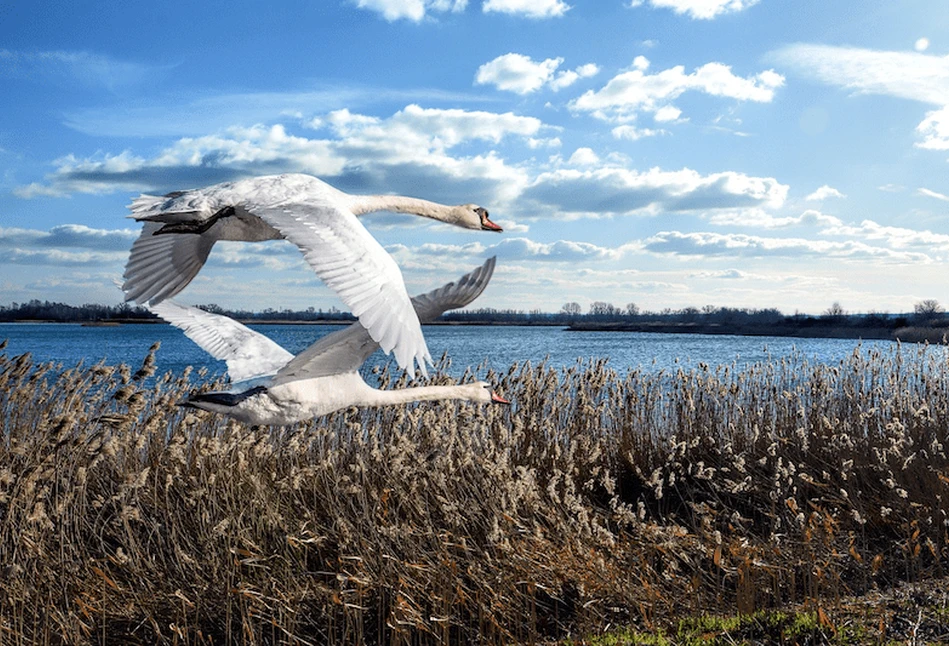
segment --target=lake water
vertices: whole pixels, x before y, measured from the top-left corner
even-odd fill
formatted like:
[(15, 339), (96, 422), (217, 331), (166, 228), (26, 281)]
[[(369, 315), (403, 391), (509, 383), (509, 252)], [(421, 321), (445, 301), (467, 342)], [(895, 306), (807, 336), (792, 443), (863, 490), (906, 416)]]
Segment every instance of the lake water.
[[(713, 366), (735, 363), (742, 365), (799, 353), (816, 362), (834, 363), (850, 354), (859, 345), (865, 349), (893, 347), (890, 341), (841, 339), (814, 339), (641, 333), (635, 332), (569, 332), (557, 327), (501, 326), (423, 326), (431, 354), (437, 359), (446, 351), (452, 361), (450, 373), (459, 377), (468, 366), (486, 365), (497, 370), (505, 370), (513, 363), (527, 360), (536, 363), (546, 359), (553, 368), (572, 365), (579, 359), (609, 358), (609, 366), (623, 372), (633, 367), (648, 370), (671, 370), (705, 363)], [(81, 361), (88, 364), (104, 360), (108, 363), (126, 363), (136, 369), (153, 343), (160, 340), (161, 347), (156, 356), (159, 372), (179, 372), (189, 365), (207, 367), (211, 373), (225, 373), (224, 363), (213, 359), (175, 328), (165, 324), (83, 327), (77, 324), (0, 323), (0, 340), (7, 339), (7, 356), (30, 352), (36, 361), (56, 361), (69, 368)], [(297, 353), (321, 336), (341, 328), (331, 325), (251, 325), (254, 329), (270, 337), (290, 351)], [(383, 364), (388, 358), (378, 351), (370, 361)]]

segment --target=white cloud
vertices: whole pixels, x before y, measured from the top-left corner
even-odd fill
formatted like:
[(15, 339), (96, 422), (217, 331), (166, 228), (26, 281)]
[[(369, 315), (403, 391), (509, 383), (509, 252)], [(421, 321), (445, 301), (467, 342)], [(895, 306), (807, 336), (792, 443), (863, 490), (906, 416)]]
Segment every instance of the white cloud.
[[(469, 111), (461, 109), (428, 109), (415, 105), (409, 105), (381, 125), (389, 134), (404, 133), (412, 137), (422, 135), (430, 141), (436, 140), (448, 149), (466, 141), (483, 140), (497, 143), (507, 136), (529, 137), (538, 134), (544, 127), (542, 122), (537, 118), (516, 115), (512, 112), (500, 113), (481, 111)], [(376, 128), (378, 123), (370, 123), (364, 120), (361, 127), (337, 128), (337, 132), (342, 136), (348, 137), (357, 132), (363, 133)]]
[(915, 51), (922, 52), (928, 49), (930, 42), (928, 38), (922, 37), (915, 41), (914, 45)]
[(581, 66), (573, 70), (569, 70), (558, 72), (556, 76), (547, 83), (554, 91), (558, 91), (573, 84), (581, 78), (586, 78), (594, 76), (599, 73), (599, 67), (594, 64), (590, 63)]
[(506, 137), (536, 138), (546, 127), (539, 119), (504, 113), (450, 109), (428, 109), (410, 105), (386, 119), (339, 110), (324, 116), (319, 122), (330, 136), (314, 138), (291, 134), (282, 124), (229, 129), (215, 135), (181, 138), (149, 159), (126, 152), (81, 159), (69, 156), (56, 160), (54, 172), (43, 182), (14, 189), (20, 197), (82, 193), (107, 193), (122, 190), (168, 190), (204, 185), (248, 175), (282, 172), (308, 172), (328, 179), (339, 178), (342, 189), (358, 192), (394, 191), (412, 194), (421, 183), (436, 189), (429, 199), (456, 201), (458, 191), (493, 199), (516, 194), (527, 182), (525, 171), (509, 166), (492, 151), (480, 155), (454, 156), (450, 149), (469, 141), (499, 142)]
[(684, 256), (757, 257), (794, 257), (805, 258), (866, 259), (877, 261), (904, 263), (929, 263), (933, 260), (924, 253), (902, 251), (868, 245), (857, 241), (841, 241), (813, 240), (801, 238), (773, 238), (739, 234), (724, 234), (705, 232), (691, 232), (665, 231), (644, 241), (644, 249), (654, 253)]
[(569, 164), (577, 166), (591, 166), (596, 165), (601, 161), (593, 150), (587, 147), (582, 147), (575, 150), (568, 161)]
[(784, 85), (784, 77), (772, 70), (767, 70), (749, 77), (735, 76), (729, 66), (715, 62), (705, 64), (686, 75), (684, 66), (676, 66), (651, 75), (646, 73), (650, 61), (640, 55), (634, 62), (634, 69), (620, 73), (598, 91), (588, 91), (569, 103), (571, 110), (591, 113), (601, 119), (620, 122), (632, 120), (640, 112), (662, 113), (662, 117), (668, 117), (676, 109), (677, 117), (682, 113), (670, 103), (687, 91), (697, 91), (711, 96), (731, 98), (742, 101), (769, 102), (773, 99), (776, 89)]
[(661, 122), (676, 121), (681, 115), (681, 110), (671, 105), (667, 105), (658, 109), (653, 116), (655, 121)]
[(379, 13), (389, 22), (401, 19), (408, 19), (417, 23), (426, 17), (428, 11), (436, 11), (443, 12), (447, 11), (456, 12), (463, 11), (467, 5), (467, 0), (356, 0), (356, 6)]
[(913, 52), (874, 50), (859, 48), (800, 43), (788, 46), (772, 52), (772, 58), (784, 65), (831, 85), (842, 87), (863, 94), (875, 94), (899, 97), (941, 106), (949, 103), (949, 56), (942, 57)]
[(192, 186), (203, 179), (211, 182), (245, 174), (265, 172), (269, 169), (310, 172), (320, 175), (335, 175), (342, 171), (345, 160), (334, 152), (328, 142), (289, 135), (281, 124), (269, 127), (233, 128), (222, 134), (180, 139), (151, 159), (142, 158), (127, 151), (82, 159), (69, 155), (53, 162), (56, 168), (44, 184), (35, 183), (13, 190), (17, 196), (27, 198), (39, 195), (65, 196), (74, 193), (109, 193), (122, 190), (151, 190), (168, 187), (168, 183)]
[(589, 77), (598, 73), (599, 69), (595, 64), (582, 65), (574, 70), (561, 71), (555, 74), (564, 58), (550, 58), (537, 62), (522, 54), (509, 53), (498, 57), (480, 66), (476, 73), (475, 82), (482, 85), (493, 85), (499, 89), (523, 95), (536, 91), (546, 85), (556, 91), (571, 85), (581, 78)]
[(805, 197), (805, 200), (810, 201), (821, 201), (830, 198), (843, 198), (846, 196), (836, 189), (824, 184), (812, 193)]
[[(692, 18), (709, 20), (723, 14), (741, 11), (757, 4), (759, 0), (648, 0), (651, 6), (658, 8), (670, 8), (678, 15), (687, 14)], [(643, 5), (647, 0), (632, 0), (629, 6), (636, 7)]]
[(460, 257), (481, 258), (496, 255), (502, 259), (512, 261), (524, 261), (533, 260), (559, 262), (614, 260), (621, 257), (632, 248), (627, 244), (612, 248), (581, 241), (558, 240), (548, 243), (535, 241), (525, 237), (506, 237), (493, 245), (485, 245), (480, 242), (475, 242), (458, 245), (435, 243), (428, 243), (409, 248), (405, 245), (394, 245), (386, 248), (394, 255), (401, 257), (425, 255), (451, 259), (452, 264)]
[(538, 19), (563, 16), (571, 7), (561, 0), (485, 0), (482, 7), (485, 13), (494, 12), (505, 13), (513, 15), (522, 15), (529, 18)]
[(66, 224), (52, 227), (49, 231), (17, 228), (0, 228), (0, 247), (28, 247), (39, 248), (54, 247), (59, 248), (63, 247), (80, 248), (103, 251), (126, 251), (138, 235), (138, 231), (130, 229), (107, 230), (95, 229), (79, 224)]
[(533, 260), (561, 262), (593, 261), (614, 259), (623, 254), (621, 250), (607, 248), (585, 242), (580, 242), (561, 240), (551, 243), (540, 243), (521, 237), (515, 238), (504, 238), (502, 241), (487, 248), (486, 255), (497, 255), (500, 259), (515, 260)]
[(566, 214), (583, 215), (623, 214), (636, 212), (653, 213), (664, 211), (686, 211), (781, 206), (786, 198), (788, 187), (771, 178), (754, 177), (731, 171), (704, 175), (687, 168), (675, 172), (654, 168), (644, 172), (618, 167), (602, 167), (586, 170), (563, 168), (539, 174), (523, 193), (520, 199), (533, 201), (544, 206), (553, 207)]
[(491, 84), (502, 90), (510, 91), (520, 94), (526, 94), (537, 90), (550, 81), (554, 72), (564, 60), (560, 58), (550, 58), (540, 62), (533, 61), (530, 57), (521, 54), (509, 53), (498, 57), (480, 66), (476, 74), (475, 82), (479, 84)]
[(949, 150), (949, 105), (940, 109), (928, 112), (925, 116), (924, 120), (917, 126), (916, 131), (922, 136), (922, 141), (915, 144), (921, 148), (935, 150)]
[(65, 224), (52, 227), (49, 231), (18, 228), (0, 228), (0, 264), (64, 267), (95, 266), (119, 267), (128, 257), (128, 250), (139, 232), (131, 229), (96, 229), (80, 224)]
[(708, 279), (746, 279), (753, 276), (750, 274), (737, 269), (723, 269), (725, 270), (711, 271), (704, 271), (694, 272), (689, 274), (689, 278)]
[(509, 220), (499, 219), (493, 216), (491, 219), (504, 229), (505, 232), (510, 233), (527, 233), (531, 228), (526, 224)]
[(660, 129), (641, 128), (628, 124), (623, 124), (612, 129), (611, 133), (615, 139), (634, 141), (647, 137), (658, 136), (656, 135), (667, 134), (667, 131)]
[(871, 220), (864, 220), (858, 226), (842, 225), (825, 229), (822, 233), (829, 235), (845, 236), (852, 238), (862, 238), (867, 240), (880, 241), (895, 249), (916, 249), (933, 254), (942, 254), (949, 253), (949, 235), (937, 233), (927, 230), (920, 230), (884, 225)]
[(949, 196), (926, 188), (919, 188), (918, 191), (919, 194), (943, 201), (949, 202)]
[(807, 210), (797, 216), (776, 216), (761, 209), (752, 208), (737, 210), (726, 210), (712, 215), (709, 219), (709, 223), (721, 226), (734, 226), (748, 228), (758, 228), (773, 229), (800, 226), (833, 227), (843, 225), (840, 219), (827, 215), (815, 210)]
[(461, 106), (476, 100), (472, 94), (428, 88), (403, 88), (368, 86), (349, 86), (335, 83), (311, 86), (306, 90), (257, 92), (205, 93), (185, 93), (184, 97), (143, 98), (132, 103), (122, 102), (102, 107), (69, 110), (65, 113), (64, 124), (80, 132), (95, 136), (120, 137), (164, 137), (201, 136), (211, 132), (221, 132), (235, 125), (248, 126), (265, 123), (299, 123), (316, 129), (320, 117), (297, 117), (347, 108), (355, 111), (360, 106), (373, 106), (386, 102), (401, 104), (425, 102), (449, 103)]
[(0, 248), (0, 265), (5, 264), (27, 265), (34, 266), (44, 265), (53, 266), (93, 266), (114, 265), (127, 259), (127, 251), (117, 252), (73, 251), (58, 249), (40, 249)]

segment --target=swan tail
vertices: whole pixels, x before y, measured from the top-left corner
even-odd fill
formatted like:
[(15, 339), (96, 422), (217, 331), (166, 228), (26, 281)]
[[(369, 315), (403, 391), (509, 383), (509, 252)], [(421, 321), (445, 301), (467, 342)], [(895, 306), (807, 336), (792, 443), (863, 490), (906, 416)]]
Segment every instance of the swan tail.
[(172, 223), (185, 222), (195, 219), (202, 211), (198, 209), (190, 208), (185, 209), (173, 208), (174, 200), (184, 194), (184, 191), (161, 196), (142, 194), (133, 200), (127, 207), (131, 213), (128, 217), (138, 221)]
[(258, 386), (245, 391), (237, 393), (221, 392), (209, 392), (192, 395), (178, 402), (178, 406), (190, 408), (194, 408), (214, 412), (225, 412), (237, 406), (248, 398), (266, 391), (266, 387), (262, 386)]

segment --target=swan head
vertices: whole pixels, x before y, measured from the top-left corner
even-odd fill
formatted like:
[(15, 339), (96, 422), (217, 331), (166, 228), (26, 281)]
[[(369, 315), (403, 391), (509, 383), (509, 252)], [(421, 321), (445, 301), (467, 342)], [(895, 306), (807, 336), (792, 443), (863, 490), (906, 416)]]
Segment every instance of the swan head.
[(486, 382), (480, 381), (474, 384), (475, 400), (483, 403), (504, 404), (508, 405), (512, 402), (503, 398), (495, 392), (490, 384)]
[(504, 231), (501, 227), (489, 219), (487, 209), (474, 204), (466, 204), (456, 207), (460, 212), (459, 224), (469, 229), (499, 232)]

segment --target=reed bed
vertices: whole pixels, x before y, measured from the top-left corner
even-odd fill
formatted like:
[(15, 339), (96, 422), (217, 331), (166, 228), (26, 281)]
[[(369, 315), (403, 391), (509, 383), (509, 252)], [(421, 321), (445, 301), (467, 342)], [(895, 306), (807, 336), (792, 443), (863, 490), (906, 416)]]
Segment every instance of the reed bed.
[[(747, 367), (699, 365), (673, 372), (613, 371), (607, 361), (581, 362), (564, 370), (526, 363), (489, 376), (513, 407), (444, 403), (345, 411), (291, 428), (254, 428), (175, 404), (189, 392), (212, 385), (206, 374), (154, 374), (161, 354), (154, 346), (141, 367), (97, 365), (68, 368), (0, 355), (0, 643), (247, 643), (340, 644), (533, 643), (595, 633), (616, 626), (652, 626), (682, 615), (753, 612), (804, 602), (819, 610), (840, 597), (895, 583), (943, 576), (949, 560), (949, 459), (949, 365), (943, 349), (893, 346), (891, 351), (859, 349), (835, 366), (811, 363), (800, 354)], [(383, 387), (404, 387), (385, 369), (377, 375)], [(450, 383), (443, 371), (430, 380)]]

